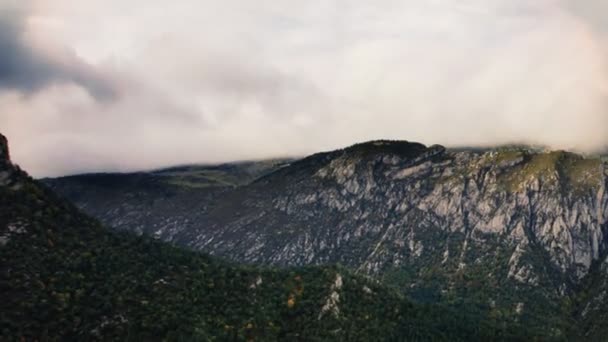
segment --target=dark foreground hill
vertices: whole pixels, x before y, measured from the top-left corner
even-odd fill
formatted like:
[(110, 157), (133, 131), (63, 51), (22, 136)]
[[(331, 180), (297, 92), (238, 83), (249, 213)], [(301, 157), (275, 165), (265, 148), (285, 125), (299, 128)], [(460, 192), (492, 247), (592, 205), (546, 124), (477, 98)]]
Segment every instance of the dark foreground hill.
[(2, 340), (12, 341), (105, 340), (168, 340), (227, 341), (231, 340), (372, 341), (445, 341), (550, 339), (552, 334), (528, 331), (524, 323), (515, 322), (508, 326), (475, 321), (465, 314), (434, 306), (413, 305), (398, 293), (369, 278), (355, 275), (340, 267), (302, 267), (278, 270), (234, 265), (147, 238), (104, 229), (99, 223), (56, 196), (45, 186), (33, 180), (10, 162), (5, 139), (0, 135), (0, 322)]

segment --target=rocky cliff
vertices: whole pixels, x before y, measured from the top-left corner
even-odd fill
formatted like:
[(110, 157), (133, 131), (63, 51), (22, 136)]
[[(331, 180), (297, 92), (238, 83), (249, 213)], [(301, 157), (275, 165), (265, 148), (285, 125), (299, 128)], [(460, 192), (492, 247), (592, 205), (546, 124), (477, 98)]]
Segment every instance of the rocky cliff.
[[(391, 341), (400, 340), (453, 341), (489, 340), (498, 334), (514, 341), (522, 341), (532, 336), (538, 339), (548, 335), (544, 332), (527, 330), (518, 325), (505, 326), (494, 324), (479, 328), (477, 317), (464, 317), (442, 307), (416, 306), (394, 290), (375, 281), (335, 266), (296, 268), (282, 270), (239, 266), (151, 239), (106, 229), (17, 168), (4, 158), (0, 166), (0, 173), (9, 173), (15, 187), (0, 182), (0, 327), (3, 341), (290, 341)], [(4, 138), (1, 151), (6, 151)]]
[[(588, 159), (566, 152), (536, 152), (525, 149), (505, 149), (480, 152), (450, 151), (438, 146), (427, 148), (421, 145), (396, 142), (372, 142), (336, 152), (312, 156), (274, 173), (221, 199), (201, 222), (171, 238), (194, 248), (207, 250), (243, 261), (284, 265), (339, 262), (373, 275), (402, 265), (416, 264), (418, 259), (439, 261), (444, 264), (463, 269), (499, 254), (508, 254), (508, 277), (525, 284), (538, 285), (543, 272), (549, 273), (560, 291), (566, 291), (589, 271), (590, 264), (607, 250), (608, 193), (605, 189), (608, 177), (603, 164), (597, 159)], [(541, 258), (544, 270), (528, 262), (526, 256), (533, 252)]]
[(16, 189), (21, 186), (15, 174), (19, 171), (18, 167), (13, 165), (10, 158), (8, 143), (7, 139), (4, 135), (0, 134), (0, 186), (8, 186), (14, 189)]
[[(536, 306), (558, 310), (573, 297), (594, 263), (605, 255), (608, 249), (608, 173), (600, 158), (585, 157), (564, 151), (540, 151), (524, 147), (455, 150), (400, 141), (375, 141), (298, 160), (248, 184), (221, 193), (208, 201), (188, 205), (188, 212), (178, 211), (173, 215), (168, 207), (134, 203), (118, 190), (114, 201), (100, 206), (92, 193), (81, 187), (76, 203), (115, 227), (131, 229), (182, 245), (245, 262), (286, 266), (339, 263), (357, 271), (393, 282), (420, 301), (461, 301), (465, 298), (486, 304), (488, 310), (502, 308), (501, 314), (517, 317), (536, 311)], [(73, 181), (47, 181), (59, 192), (73, 195)], [(146, 227), (137, 222), (142, 216), (163, 218)]]
[(10, 156), (9, 154), (7, 138), (4, 135), (0, 134), (0, 161), (3, 161), (10, 160)]

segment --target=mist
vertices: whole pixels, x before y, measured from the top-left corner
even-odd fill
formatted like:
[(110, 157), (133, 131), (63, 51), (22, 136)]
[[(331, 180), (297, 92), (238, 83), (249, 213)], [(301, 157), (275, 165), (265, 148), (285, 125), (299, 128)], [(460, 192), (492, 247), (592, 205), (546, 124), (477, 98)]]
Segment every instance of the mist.
[(586, 152), (608, 147), (608, 6), (603, 0), (579, 1), (468, 0), (366, 1), (294, 1), (264, 0), (253, 2), (226, 0), (221, 2), (185, 0), (173, 5), (165, 1), (121, 0), (60, 0), (8, 1), (0, 3), (0, 131), (10, 139), (12, 159), (37, 177), (97, 171), (125, 171), (188, 163), (209, 163), (283, 156), (298, 156), (378, 138), (399, 139), (451, 146), (483, 146), (518, 142)]

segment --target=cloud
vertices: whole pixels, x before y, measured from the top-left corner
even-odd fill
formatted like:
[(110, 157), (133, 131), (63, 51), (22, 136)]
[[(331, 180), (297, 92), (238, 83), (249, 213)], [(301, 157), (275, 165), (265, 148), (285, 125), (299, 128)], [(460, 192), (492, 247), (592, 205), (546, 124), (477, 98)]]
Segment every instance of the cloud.
[(92, 67), (81, 61), (78, 57), (66, 50), (57, 52), (53, 55), (43, 51), (40, 46), (36, 46), (35, 41), (28, 39), (25, 24), (27, 14), (27, 2), (9, 1), (5, 4), (0, 5), (0, 89), (9, 90), (16, 90), (28, 94), (38, 91), (50, 84), (57, 82), (73, 82), (87, 89), (96, 99), (103, 100), (114, 98), (117, 94), (110, 81), (100, 74)]
[(565, 6), (574, 14), (580, 16), (583, 20), (594, 28), (608, 35), (608, 21), (606, 17), (608, 12), (608, 2), (600, 0), (583, 1), (585, 2), (573, 0), (565, 0)]
[[(0, 128), (11, 140), (13, 159), (38, 176), (101, 170), (132, 170), (186, 162), (212, 162), (304, 154), (345, 146), (359, 141), (381, 138), (403, 139), (450, 145), (481, 145), (524, 142), (559, 148), (593, 151), (608, 146), (608, 43), (603, 1), (547, 0), (421, 0), (341, 1), (324, 0), (296, 1), (262, 0), (256, 2), (184, 0), (173, 4), (159, 0), (35, 0), (19, 22), (5, 41), (19, 43), (21, 56), (9, 71), (27, 76), (25, 81), (10, 81), (11, 88), (29, 93), (28, 97), (0, 91)], [(121, 95), (106, 102), (98, 86)], [(66, 54), (49, 45), (67, 46), (72, 53)]]

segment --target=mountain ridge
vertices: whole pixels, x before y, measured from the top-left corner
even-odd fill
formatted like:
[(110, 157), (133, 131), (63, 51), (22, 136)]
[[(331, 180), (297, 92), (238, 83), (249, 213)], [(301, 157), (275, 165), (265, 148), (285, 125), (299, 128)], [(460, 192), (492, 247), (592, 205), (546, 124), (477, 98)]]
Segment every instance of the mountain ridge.
[[(399, 141), (382, 140), (358, 144), (343, 149), (315, 154), (272, 171), (250, 183), (202, 198), (194, 205), (186, 196), (169, 199), (153, 196), (155, 204), (144, 203), (118, 188), (112, 190), (112, 200), (97, 204), (94, 193), (86, 185), (75, 191), (80, 193), (77, 205), (110, 225), (241, 262), (285, 267), (339, 263), (358, 272), (388, 281), (417, 302), (446, 303), (459, 310), (474, 306), (487, 317), (498, 315), (505, 321), (524, 320), (542, 330), (561, 325), (575, 308), (579, 291), (594, 263), (601, 259), (608, 249), (607, 239), (608, 197), (605, 190), (608, 177), (601, 159), (562, 151), (542, 151), (521, 147), (466, 151)], [(69, 198), (75, 199), (70, 182), (48, 179), (47, 184)], [(565, 335), (565, 329), (556, 329), (553, 336)], [(201, 196), (201, 190), (192, 190), (188, 196)]]
[[(0, 296), (3, 308), (0, 312), (0, 328), (3, 338), (10, 340), (133, 340), (233, 340), (237, 341), (316, 340), (415, 340), (458, 341), (503, 339), (522, 340), (531, 336), (543, 337), (542, 332), (524, 329), (515, 322), (507, 327), (490, 323), (480, 325), (472, 315), (457, 315), (446, 308), (414, 305), (398, 293), (374, 280), (356, 275), (340, 266), (302, 267), (283, 270), (240, 266), (144, 237), (104, 229), (98, 221), (85, 215), (12, 164), (5, 153), (1, 155), (0, 172), (11, 174), (11, 183), (0, 183)], [(4, 144), (0, 144), (0, 151), (6, 151)]]

